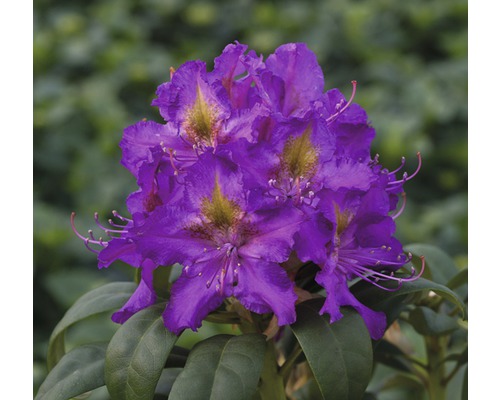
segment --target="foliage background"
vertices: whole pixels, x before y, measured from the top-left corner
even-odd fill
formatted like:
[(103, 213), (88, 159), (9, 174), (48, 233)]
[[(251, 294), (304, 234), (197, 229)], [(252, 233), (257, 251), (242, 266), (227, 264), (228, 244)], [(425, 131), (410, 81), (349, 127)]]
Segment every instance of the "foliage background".
[[(94, 227), (93, 214), (96, 210), (106, 220), (114, 209), (125, 214), (124, 200), (136, 184), (119, 162), (121, 154), (118, 146), (123, 128), (143, 118), (162, 121), (156, 110), (149, 105), (159, 84), (169, 79), (169, 66), (175, 67), (190, 59), (201, 59), (210, 64), (227, 44), (236, 40), (267, 56), (279, 45), (288, 42), (305, 42), (316, 54), (324, 72), (327, 89), (337, 87), (348, 96), (351, 91), (350, 80), (358, 80), (358, 90), (355, 101), (366, 109), (377, 132), (373, 153), (379, 153), (383, 164), (393, 170), (399, 165), (401, 155), (406, 157), (409, 172), (416, 166), (416, 151), (423, 154), (423, 170), (407, 185), (408, 203), (405, 212), (398, 220), (398, 236), (405, 243), (419, 242), (436, 244), (454, 257), (459, 266), (467, 266), (467, 0), (416, 0), (408, 3), (395, 0), (297, 0), (287, 1), (217, 0), (205, 1), (159, 0), (78, 0), (70, 2), (59, 0), (38, 0), (34, 6), (34, 281), (34, 392), (46, 375), (45, 359), (48, 337), (65, 310), (83, 293), (108, 281), (132, 279), (134, 270), (118, 263), (106, 271), (97, 271), (95, 258), (73, 234), (69, 224), (70, 212), (77, 211), (77, 225), (82, 232)], [(93, 338), (100, 339), (115, 328), (110, 321), (95, 320), (68, 337), (69, 344)]]

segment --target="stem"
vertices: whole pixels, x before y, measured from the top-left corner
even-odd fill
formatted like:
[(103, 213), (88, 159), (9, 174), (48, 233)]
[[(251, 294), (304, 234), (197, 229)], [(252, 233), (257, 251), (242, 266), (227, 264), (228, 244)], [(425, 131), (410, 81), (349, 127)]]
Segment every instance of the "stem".
[(262, 400), (286, 400), (285, 390), (282, 376), (278, 372), (278, 367), (276, 357), (276, 350), (273, 341), (268, 341), (266, 352), (264, 358), (264, 364), (261, 375), (261, 381), (259, 391)]
[(446, 399), (446, 376), (445, 378), (446, 371), (444, 362), (442, 362), (445, 356), (445, 342), (446, 338), (434, 337), (426, 337), (426, 344), (428, 360), (428, 373), (429, 379), (427, 387), (430, 400), (442, 400)]
[(298, 345), (293, 351), (292, 353), (286, 360), (279, 370), (279, 375), (283, 377), (284, 382), (286, 382), (291, 371), (294, 366), (297, 359), (302, 353), (302, 348)]
[(442, 385), (447, 385), (449, 382), (456, 374), (460, 369), (462, 366), (458, 361), (454, 368), (447, 377), (443, 378), (442, 383), (444, 384)]

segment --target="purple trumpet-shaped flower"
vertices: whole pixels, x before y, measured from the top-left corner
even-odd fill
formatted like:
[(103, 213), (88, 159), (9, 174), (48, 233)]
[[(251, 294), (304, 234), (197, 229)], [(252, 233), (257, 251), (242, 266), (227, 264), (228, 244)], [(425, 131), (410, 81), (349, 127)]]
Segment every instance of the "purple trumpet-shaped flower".
[(197, 329), (206, 315), (221, 305), (226, 298), (234, 296), (249, 310), (258, 313), (275, 313), (280, 325), (293, 323), (295, 319), (295, 295), (292, 282), (279, 264), (287, 260), (290, 254), (294, 236), (302, 220), (302, 214), (294, 208), (288, 207), (261, 210), (250, 207), (247, 193), (243, 185), (239, 168), (229, 161), (207, 154), (200, 158), (200, 162), (192, 168), (186, 178), (186, 200), (184, 205), (179, 207), (159, 206), (135, 233), (135, 241), (142, 254), (161, 266), (179, 263), (184, 266), (182, 273), (172, 287), (170, 301), (164, 313), (165, 325), (176, 334), (186, 328)]
[[(326, 289), (327, 296), (323, 307), (320, 312), (329, 314), (332, 323), (342, 317), (340, 306), (351, 306), (357, 310), (363, 318), (373, 339), (379, 339), (383, 336), (386, 326), (385, 314), (381, 312), (375, 312), (359, 302), (349, 290), (348, 281), (357, 278), (365, 280), (385, 290), (398, 290), (403, 281), (410, 281), (418, 279), (423, 271), (416, 275), (413, 266), (411, 276), (403, 278), (394, 276), (394, 272), (401, 268), (410, 261), (411, 255), (405, 254), (399, 241), (393, 237), (395, 230), (394, 218), (389, 215), (389, 196), (383, 189), (373, 188), (360, 198), (345, 195), (343, 199), (339, 196), (336, 203), (332, 204), (336, 214), (335, 227), (328, 258), (321, 268), (316, 277), (316, 281)], [(389, 280), (396, 281), (399, 287), (392, 289), (383, 286), (379, 283)]]
[[(380, 165), (377, 156), (370, 158), (370, 147), (375, 134), (365, 111), (354, 102), (357, 84), (354, 80), (352, 94), (348, 100), (336, 88), (323, 93), (324, 77), (315, 55), (302, 42), (282, 45), (266, 59), (236, 42), (227, 46), (208, 72), (203, 61), (190, 61), (171, 71), (170, 81), (159, 86), (153, 104), (158, 107), (164, 123), (143, 120), (125, 129), (121, 143), (122, 163), (137, 180), (138, 189), (127, 197), (128, 219), (115, 212), (109, 227), (102, 225), (96, 213), (95, 221), (109, 239), (97, 238), (91, 230), (86, 238), (75, 230), (73, 214), (71, 221), (74, 230), (90, 250), (98, 254), (98, 268), (107, 267), (117, 259), (141, 269), (141, 282), (132, 297), (112, 318), (121, 324), (136, 312), (157, 301), (153, 285), (153, 271), (160, 266), (183, 265), (182, 273), (172, 286), (170, 299), (164, 313), (165, 326), (177, 334), (186, 328), (199, 329), (204, 318), (232, 296), (254, 313), (274, 313), (279, 325), (294, 323), (296, 296), (292, 280), (301, 264), (311, 262), (320, 267), (315, 280), (326, 289), (327, 296), (321, 312), (329, 314), (332, 322), (341, 318), (340, 306), (352, 306), (362, 315), (373, 339), (381, 338), (385, 329), (385, 317), (361, 304), (349, 291), (348, 282), (354, 279), (365, 280), (385, 290), (392, 290), (380, 283), (389, 280), (399, 283), (418, 278), (413, 270), (408, 278), (393, 275), (410, 260), (395, 237), (395, 219), (405, 210), (404, 184), (418, 173), (421, 165), (420, 153), (416, 172), (397, 177), (405, 162), (392, 173)], [(396, 209), (402, 195), (402, 207)]]
[(109, 240), (105, 240), (101, 237), (95, 238), (93, 231), (89, 230), (86, 238), (77, 231), (74, 220), (75, 212), (71, 216), (71, 223), (73, 230), (78, 237), (84, 241), (87, 248), (98, 255), (98, 268), (106, 268), (115, 261), (120, 260), (136, 268), (141, 268), (141, 281), (134, 293), (123, 307), (112, 315), (112, 321), (119, 323), (123, 323), (135, 313), (155, 303), (157, 298), (156, 294), (153, 287), (153, 271), (157, 266), (150, 260), (143, 257), (137, 250), (136, 244), (132, 241), (130, 232), (136, 224), (141, 223), (143, 219), (141, 213), (137, 214), (137, 220), (132, 220), (124, 217), (115, 211), (113, 211), (113, 215), (118, 222), (111, 219), (107, 221), (111, 227), (107, 227), (100, 222), (98, 214), (95, 213), (94, 218), (98, 227), (106, 234)]

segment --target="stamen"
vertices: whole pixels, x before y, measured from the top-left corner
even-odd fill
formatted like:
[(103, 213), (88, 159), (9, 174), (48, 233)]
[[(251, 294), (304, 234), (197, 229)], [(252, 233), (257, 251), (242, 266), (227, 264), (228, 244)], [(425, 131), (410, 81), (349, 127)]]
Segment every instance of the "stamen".
[(175, 72), (176, 71), (174, 67), (170, 67), (170, 78), (171, 80)]
[(421, 168), (422, 164), (421, 152), (417, 152), (418, 163), (417, 168), (412, 175), (411, 175), (406, 179), (409, 180), (410, 180), (415, 177)]
[(89, 238), (86, 238), (84, 241), (84, 243), (87, 249), (92, 252), (96, 254), (100, 254), (98, 253), (100, 252), (90, 247), (89, 242), (90, 242)]
[(405, 182), (414, 178), (417, 174), (421, 168), (422, 164), (421, 152), (417, 152), (418, 164), (416, 169), (409, 177), (407, 172), (403, 173), (403, 178), (400, 180), (393, 181), (388, 183), (388, 185), (397, 185)]
[(353, 265), (343, 265), (343, 267), (365, 281), (387, 291), (395, 291), (399, 290), (402, 284), (400, 281), (397, 288), (388, 288), (383, 286), (379, 284), (377, 282), (384, 278), (378, 277), (376, 277), (372, 279), (372, 275), (370, 275), (366, 276), (362, 270), (360, 271), (356, 268), (357, 266), (356, 265), (353, 269)]
[(399, 217), (403, 212), (405, 208), (406, 202), (407, 197), (405, 192), (403, 192), (402, 195), (403, 202), (400, 209), (393, 215), (392, 214), (392, 218), (393, 220)]
[(336, 118), (342, 114), (351, 104), (354, 98), (356, 93), (357, 81), (353, 80), (352, 82), (351, 80), (352, 87), (353, 87), (351, 96), (346, 105), (339, 110), (334, 114), (328, 118), (327, 118), (326, 122), (329, 123), (333, 122)]
[(115, 210), (113, 210), (112, 213), (114, 217), (118, 218), (124, 222), (130, 223), (128, 222), (134, 222), (130, 219), (126, 218), (122, 216)]
[(390, 172), (390, 174), (394, 174), (401, 170), (404, 166), (406, 163), (406, 158), (403, 156), (401, 159), (401, 163), (399, 167), (393, 171)]
[(117, 230), (109, 229), (101, 224), (99, 220), (99, 217), (97, 212), (95, 212), (94, 215), (94, 219), (97, 225), (110, 237), (113, 237), (109, 234), (112, 233), (117, 233), (119, 234), (124, 233), (128, 233), (128, 231), (126, 230)]
[(374, 166), (372, 165), (377, 165), (379, 162), (379, 156), (380, 158), (379, 154), (375, 154), (374, 158), (369, 163), (369, 165)]
[[(425, 257), (421, 255), (422, 268), (417, 275), (415, 269), (412, 265), (410, 276), (404, 277), (396, 277), (394, 271), (391, 271), (389, 275), (386, 273), (368, 268), (361, 265), (355, 261), (362, 262), (362, 257), (356, 260), (343, 257), (339, 264), (344, 270), (354, 274), (364, 280), (386, 291), (394, 291), (399, 290), (404, 282), (413, 282), (421, 277), (425, 269)], [(398, 284), (396, 288), (387, 288), (377, 283), (380, 281), (390, 281), (388, 280), (396, 281)], [(408, 253), (408, 262), (412, 257), (411, 253)], [(391, 263), (384, 262), (385, 266)]]
[(106, 247), (108, 244), (106, 241), (105, 243), (101, 237), (97, 241), (93, 235), (92, 229), (88, 231), (90, 237), (85, 237), (78, 232), (75, 225), (75, 218), (76, 214), (77, 213), (73, 212), (71, 213), (70, 222), (73, 231), (77, 236), (79, 238), (84, 242), (87, 249), (97, 254), (100, 252), (90, 247), (90, 244), (93, 244), (98, 245), (102, 247)]
[(173, 158), (173, 150), (174, 149), (170, 148), (167, 150), (169, 151), (169, 155), (170, 163), (172, 167), (174, 170), (174, 175), (178, 175), (179, 173), (179, 171), (177, 167), (175, 166)]
[(114, 222), (112, 219), (108, 219), (108, 223), (112, 226), (120, 228), (122, 228), (126, 225), (120, 225)]

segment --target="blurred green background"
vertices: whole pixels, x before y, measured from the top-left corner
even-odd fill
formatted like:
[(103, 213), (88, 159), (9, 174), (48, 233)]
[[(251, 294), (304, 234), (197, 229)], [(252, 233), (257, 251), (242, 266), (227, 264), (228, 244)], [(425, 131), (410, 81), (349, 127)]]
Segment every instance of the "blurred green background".
[[(398, 236), (405, 243), (420, 242), (436, 244), (450, 254), (463, 267), (467, 261), (467, 0), (415, 0), (408, 2), (397, 0), (304, 0), (280, 1), (224, 0), (200, 1), (162, 0), (73, 0), (40, 0), (34, 3), (34, 385), (35, 392), (46, 374), (45, 359), (48, 336), (65, 311), (82, 293), (111, 280), (131, 280), (134, 270), (118, 263), (106, 271), (97, 271), (95, 257), (71, 231), (69, 217), (72, 211), (77, 211), (77, 225), (81, 232), (94, 227), (93, 214), (96, 210), (106, 220), (114, 209), (126, 214), (124, 202), (128, 194), (136, 189), (134, 180), (120, 164), (119, 144), (123, 128), (143, 118), (161, 121), (158, 111), (150, 106), (157, 86), (169, 78), (169, 66), (176, 67), (189, 59), (203, 59), (209, 67), (227, 44), (237, 40), (267, 57), (279, 45), (289, 42), (305, 42), (316, 54), (324, 72), (327, 89), (337, 87), (349, 97), (353, 78), (359, 82), (355, 101), (366, 109), (377, 132), (372, 154), (379, 153), (381, 162), (391, 170), (399, 165), (401, 156), (406, 156), (409, 172), (416, 167), (416, 151), (423, 153), (423, 169), (407, 186), (408, 203), (404, 214), (398, 220)], [(93, 338), (99, 340), (116, 328), (106, 319), (92, 322), (68, 338), (69, 345)]]

